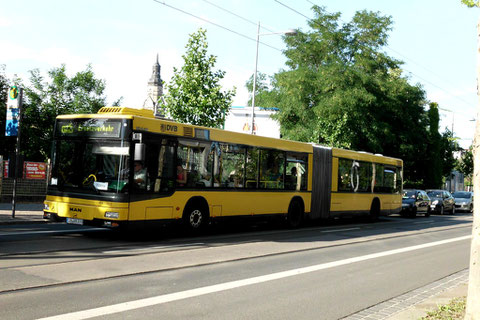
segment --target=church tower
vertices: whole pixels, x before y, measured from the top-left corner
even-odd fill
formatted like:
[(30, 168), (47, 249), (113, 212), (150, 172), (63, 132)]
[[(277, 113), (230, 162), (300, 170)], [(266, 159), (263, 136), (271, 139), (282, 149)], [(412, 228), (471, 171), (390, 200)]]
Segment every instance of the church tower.
[[(147, 98), (144, 103), (143, 108), (151, 110), (154, 112), (159, 105), (163, 105), (160, 101), (163, 94), (163, 86), (161, 77), (160, 73), (161, 67), (158, 60), (158, 53), (157, 58), (152, 68), (152, 75), (148, 83), (148, 94)], [(163, 110), (157, 110), (157, 113), (163, 113)]]

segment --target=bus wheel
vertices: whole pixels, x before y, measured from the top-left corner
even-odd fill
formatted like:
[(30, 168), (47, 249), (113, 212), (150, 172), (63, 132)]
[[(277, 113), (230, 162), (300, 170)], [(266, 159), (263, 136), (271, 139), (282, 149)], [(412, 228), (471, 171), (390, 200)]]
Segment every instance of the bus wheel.
[(370, 221), (373, 222), (377, 221), (379, 217), (380, 213), (380, 203), (378, 199), (379, 198), (373, 199), (369, 215)]
[(184, 210), (183, 220), (185, 225), (189, 231), (194, 232), (198, 232), (204, 229), (207, 224), (208, 220), (208, 213), (206, 208), (202, 206), (196, 206), (190, 205)]
[(290, 228), (298, 228), (301, 224), (303, 219), (303, 215), (304, 211), (302, 202), (296, 199), (294, 199), (290, 203), (286, 219), (287, 225)]

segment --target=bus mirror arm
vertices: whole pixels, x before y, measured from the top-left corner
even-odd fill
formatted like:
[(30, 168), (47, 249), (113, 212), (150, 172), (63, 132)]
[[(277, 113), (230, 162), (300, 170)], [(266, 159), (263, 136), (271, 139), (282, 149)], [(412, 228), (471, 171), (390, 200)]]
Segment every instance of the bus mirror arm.
[(145, 144), (141, 143), (135, 143), (134, 156), (134, 161), (141, 161), (143, 162), (145, 158)]

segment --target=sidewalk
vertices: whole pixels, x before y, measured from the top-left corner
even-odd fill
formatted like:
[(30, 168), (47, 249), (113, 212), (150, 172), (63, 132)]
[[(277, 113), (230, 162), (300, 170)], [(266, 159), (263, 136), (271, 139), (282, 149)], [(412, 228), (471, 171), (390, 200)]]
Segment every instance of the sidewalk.
[(43, 219), (43, 203), (16, 203), (15, 218), (12, 218), (12, 203), (0, 203), (0, 225), (13, 224), (26, 224), (45, 223), (49, 221)]
[[(468, 270), (464, 270), (423, 287), (417, 289), (354, 314), (344, 319), (353, 320), (367, 319), (409, 320), (416, 320), (425, 316), (428, 311), (434, 310), (440, 305), (448, 304), (454, 298), (467, 296)], [(0, 203), (0, 225), (21, 224), (40, 224), (49, 222), (43, 219), (43, 203), (20, 203), (16, 204), (15, 218), (11, 218), (12, 212), (12, 207), (11, 203)]]

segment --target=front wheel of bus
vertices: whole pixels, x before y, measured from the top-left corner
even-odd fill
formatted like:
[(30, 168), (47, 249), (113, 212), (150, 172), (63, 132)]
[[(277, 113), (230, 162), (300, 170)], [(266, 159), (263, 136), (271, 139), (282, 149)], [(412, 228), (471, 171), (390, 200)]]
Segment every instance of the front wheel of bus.
[(185, 209), (183, 219), (184, 223), (187, 228), (190, 232), (198, 232), (204, 229), (207, 223), (208, 219), (208, 212), (204, 207), (200, 206), (190, 206)]

